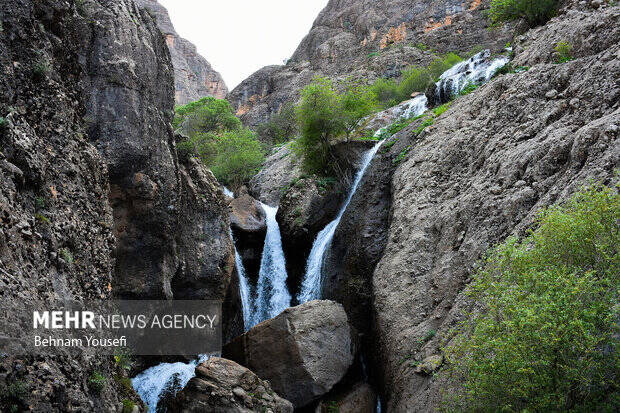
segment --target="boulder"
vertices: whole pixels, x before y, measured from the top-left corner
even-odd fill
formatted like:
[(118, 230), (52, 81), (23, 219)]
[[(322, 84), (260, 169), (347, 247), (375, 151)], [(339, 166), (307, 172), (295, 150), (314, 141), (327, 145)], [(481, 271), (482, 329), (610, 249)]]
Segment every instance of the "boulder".
[(339, 413), (375, 413), (377, 405), (377, 394), (368, 383), (357, 383), (345, 392), (333, 397), (328, 397), (319, 404), (314, 412), (319, 413), (330, 413), (335, 411)]
[(286, 310), (276, 317), (259, 324), (224, 347), (223, 355), (249, 368), (262, 378), (269, 381), (276, 392), (292, 402), (296, 409), (305, 406), (329, 392), (332, 387), (342, 379), (353, 362), (357, 347), (353, 328), (349, 325), (346, 313), (340, 304), (324, 300), (310, 302)]
[(261, 257), (267, 230), (266, 219), (266, 214), (259, 201), (258, 201), (248, 194), (246, 189), (243, 186), (237, 193), (235, 198), (230, 203), (230, 215), (231, 227), (237, 250), (241, 257), (247, 274), (252, 278), (256, 278), (260, 269)]
[(183, 413), (216, 412), (237, 413), (263, 412), (284, 413), (293, 413), (293, 405), (274, 392), (268, 382), (258, 378), (256, 374), (232, 361), (215, 357), (213, 357), (198, 366), (195, 371), (196, 375), (168, 406), (168, 411)]

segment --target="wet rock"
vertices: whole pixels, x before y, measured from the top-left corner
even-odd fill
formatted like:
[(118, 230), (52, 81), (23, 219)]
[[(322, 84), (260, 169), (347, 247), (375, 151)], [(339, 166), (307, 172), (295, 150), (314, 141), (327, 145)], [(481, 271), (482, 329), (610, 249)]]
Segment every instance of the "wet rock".
[(260, 379), (256, 374), (232, 361), (215, 357), (213, 357), (196, 367), (196, 377), (192, 378), (184, 389), (177, 396), (176, 400), (168, 407), (170, 411), (182, 413), (217, 412), (226, 412), (247, 413), (254, 412), (293, 413), (293, 408), (292, 404), (275, 393), (268, 382)]
[(341, 305), (330, 301), (312, 301), (300, 306), (289, 308), (279, 315), (256, 326), (224, 347), (223, 355), (249, 368), (261, 378), (270, 382), (276, 392), (292, 402), (296, 408), (302, 407), (319, 398), (341, 380), (353, 362), (355, 353), (355, 341), (353, 329), (349, 325), (345, 311)]
[(277, 149), (267, 158), (263, 167), (260, 172), (251, 179), (249, 185), (250, 194), (261, 201), (269, 205), (274, 206), (278, 205), (281, 195), (290, 184), (302, 175), (301, 168), (298, 161), (294, 156), (288, 144)]
[(357, 383), (348, 390), (333, 397), (328, 397), (320, 403), (316, 410), (317, 413), (329, 413), (336, 411), (339, 413), (375, 413), (377, 406), (377, 395), (368, 383)]
[(262, 252), (266, 235), (267, 228), (266, 221), (266, 214), (259, 201), (250, 196), (244, 186), (236, 195), (236, 196), (230, 203), (230, 213), (231, 227), (237, 249), (243, 261), (247, 274), (252, 278), (257, 278), (260, 267)]

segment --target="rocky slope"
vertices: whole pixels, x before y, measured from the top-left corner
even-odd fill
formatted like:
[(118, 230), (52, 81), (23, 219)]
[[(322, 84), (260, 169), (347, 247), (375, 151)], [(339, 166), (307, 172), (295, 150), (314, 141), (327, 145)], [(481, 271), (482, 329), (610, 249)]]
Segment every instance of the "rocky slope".
[(379, 77), (399, 77), (403, 68), (411, 64), (428, 64), (435, 56), (431, 50), (439, 54), (450, 52), (467, 52), (478, 46), (497, 50), (505, 46), (512, 32), (510, 25), (500, 29), (488, 30), (488, 21), (483, 15), (483, 10), (488, 6), (489, 0), (422, 0), (418, 1), (396, 0), (373, 1), (367, 0), (331, 0), (315, 21), (311, 31), (304, 39), (286, 66), (266, 66), (244, 81), (227, 96), (229, 100), (245, 124), (255, 126), (279, 111), (284, 104), (298, 99), (300, 90), (316, 75), (328, 76), (335, 79), (351, 77), (370, 81)]
[(218, 98), (224, 98), (228, 93), (228, 89), (221, 75), (213, 69), (209, 62), (197, 52), (195, 45), (177, 34), (166, 9), (155, 0), (136, 0), (139, 5), (145, 7), (152, 12), (156, 19), (158, 26), (164, 35), (171, 55), (175, 74), (175, 102), (182, 105), (199, 99), (206, 96), (212, 96)]
[[(346, 308), (373, 321), (375, 367), (382, 385), (384, 404), (389, 412), (428, 412), (439, 405), (443, 382), (432, 373), (442, 366), (441, 346), (450, 330), (468, 309), (468, 302), (462, 292), (476, 262), (487, 249), (512, 234), (523, 234), (531, 225), (538, 209), (564, 200), (591, 179), (609, 184), (620, 163), (620, 147), (618, 143), (620, 59), (618, 24), (620, 11), (616, 6), (595, 11), (589, 4), (570, 3), (548, 24), (516, 38), (514, 66), (529, 66), (529, 71), (500, 76), (471, 94), (460, 98), (427, 129), (418, 134), (416, 122), (393, 138), (398, 140), (389, 150), (376, 158), (335, 235), (328, 289), (343, 303), (354, 301)], [(562, 64), (555, 64), (554, 46), (562, 40), (572, 43), (575, 60)], [(360, 295), (353, 300), (347, 290), (350, 281), (360, 281), (371, 297)], [(373, 302), (370, 310), (358, 310), (366, 302)], [(403, 153), (403, 162), (394, 162)]]
[[(170, 125), (174, 100), (174, 81), (170, 53), (153, 17), (131, 0), (87, 0), (82, 2), (9, 0), (0, 11), (0, 64), (5, 74), (0, 81), (0, 174), (0, 263), (3, 303), (41, 299), (103, 299), (114, 297), (165, 298), (225, 298), (230, 334), (240, 333), (238, 294), (235, 282), (233, 246), (229, 235), (227, 207), (213, 175), (195, 162), (177, 161), (175, 139)], [(68, 360), (39, 357), (3, 357), (0, 366), (1, 400), (6, 400), (5, 385), (21, 383), (27, 391), (10, 396), (17, 407), (30, 406), (36, 411), (115, 411), (122, 398), (135, 397), (111, 377), (125, 374), (116, 370), (112, 359), (87, 357)], [(89, 378), (96, 370), (106, 377), (105, 391), (98, 393), (88, 387)]]

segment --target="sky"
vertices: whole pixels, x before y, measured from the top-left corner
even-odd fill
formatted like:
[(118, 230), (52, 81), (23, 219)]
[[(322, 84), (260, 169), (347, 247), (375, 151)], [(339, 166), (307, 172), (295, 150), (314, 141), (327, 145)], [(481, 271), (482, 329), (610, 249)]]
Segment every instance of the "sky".
[(328, 0), (158, 0), (168, 10), (172, 21), (178, 34), (195, 44), (198, 50), (223, 77), (230, 90), (257, 70), (267, 65), (282, 64), (284, 60), (290, 58), (303, 38), (308, 33), (320, 11), (327, 5)]

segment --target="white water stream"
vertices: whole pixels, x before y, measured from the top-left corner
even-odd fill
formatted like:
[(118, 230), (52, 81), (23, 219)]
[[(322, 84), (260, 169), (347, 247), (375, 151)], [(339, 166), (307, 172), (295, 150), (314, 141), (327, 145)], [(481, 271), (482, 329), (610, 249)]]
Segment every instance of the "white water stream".
[(329, 247), (339, 223), (362, 179), (366, 170), (384, 141), (380, 141), (370, 150), (364, 156), (362, 166), (356, 175), (354, 183), (350, 191), (344, 204), (341, 208), (336, 218), (325, 227), (318, 235), (314, 243), (307, 262), (305, 275), (300, 292), (297, 298), (300, 304), (316, 299), (321, 297), (322, 268), (325, 254)]
[[(287, 273), (279, 226), (276, 220), (277, 208), (262, 204), (267, 220), (267, 232), (257, 284), (254, 293), (249, 282), (240, 256), (235, 247), (235, 259), (239, 280), (245, 331), (263, 321), (274, 317), (291, 305), (291, 296), (286, 285)], [(362, 166), (356, 175), (354, 183), (336, 218), (319, 233), (314, 243), (306, 265), (306, 272), (298, 298), (299, 303), (321, 298), (322, 267), (325, 255), (329, 248), (336, 230), (367, 169), (383, 142), (382, 140), (364, 155)], [(156, 412), (156, 406), (162, 395), (174, 383), (182, 389), (195, 374), (195, 367), (209, 357), (203, 355), (198, 359), (188, 363), (164, 363), (148, 369), (132, 379), (133, 387), (152, 412)], [(490, 51), (484, 51), (456, 65), (444, 73), (437, 84), (437, 90), (442, 99), (447, 96), (448, 100), (459, 93), (470, 83), (482, 84), (490, 80), (494, 73), (509, 61), (508, 57), (503, 56), (490, 60)], [(415, 117), (425, 112), (427, 108), (427, 96), (421, 95), (402, 104), (402, 112), (397, 120)], [(224, 195), (231, 197), (235, 196), (227, 188), (223, 188)], [(377, 411), (381, 413), (381, 403), (380, 398), (377, 402)]]
[(269, 206), (261, 203), (266, 215), (267, 227), (267, 231), (261, 260), (261, 264), (256, 289), (249, 326), (250, 328), (255, 325), (263, 321), (274, 317), (280, 313), (291, 305), (291, 297), (286, 283), (288, 276), (286, 269), (286, 263), (282, 245), (280, 230), (276, 218), (278, 208)]

